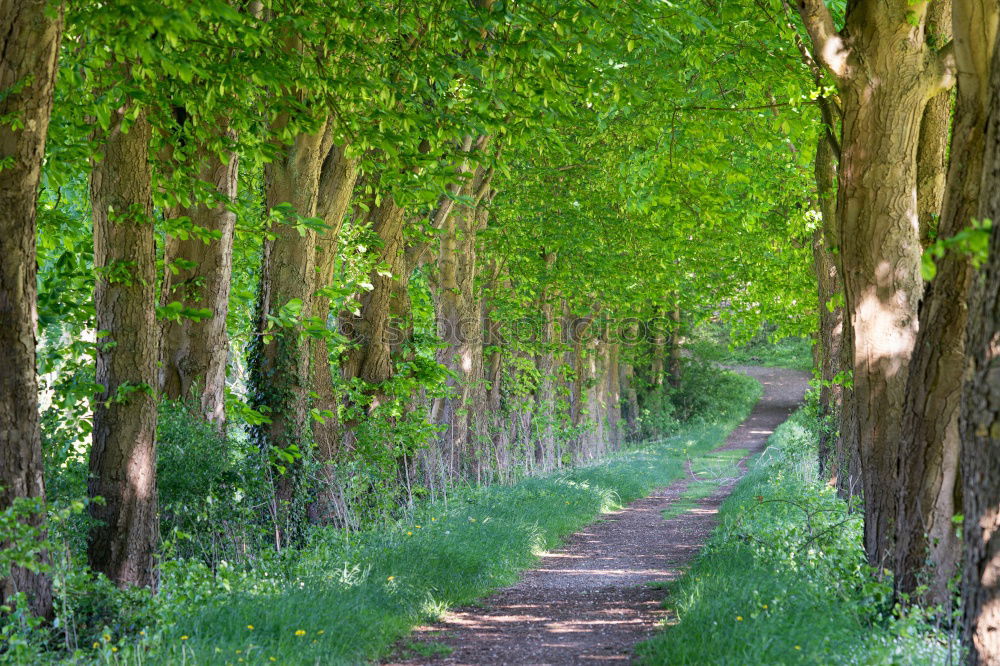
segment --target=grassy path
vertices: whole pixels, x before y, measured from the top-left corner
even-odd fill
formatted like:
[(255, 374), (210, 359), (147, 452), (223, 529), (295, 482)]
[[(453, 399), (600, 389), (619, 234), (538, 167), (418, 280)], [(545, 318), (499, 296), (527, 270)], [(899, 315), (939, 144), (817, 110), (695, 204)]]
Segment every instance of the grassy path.
[[(358, 663), (381, 658), (415, 626), (435, 620), (447, 609), (471, 603), (516, 582), (523, 571), (537, 564), (541, 553), (557, 548), (564, 539), (600, 517), (675, 481), (685, 475), (685, 462), (718, 447), (734, 427), (744, 419), (761, 391), (758, 383), (746, 377), (719, 377), (726, 400), (714, 413), (714, 423), (689, 426), (671, 438), (626, 451), (589, 466), (570, 469), (545, 477), (527, 478), (511, 486), (478, 487), (452, 496), (448, 503), (429, 503), (404, 520), (350, 536), (334, 529), (318, 530), (304, 550), (284, 552), (247, 573), (227, 569), (206, 573), (203, 579), (174, 580), (167, 589), (187, 595), (188, 603), (171, 606), (182, 610), (162, 621), (158, 637), (148, 633), (142, 640), (155, 640), (166, 649), (141, 663), (323, 664)], [(143, 643), (124, 647), (120, 652), (144, 652)], [(431, 645), (430, 651), (448, 651)]]
[(799, 404), (807, 386), (807, 373), (775, 368), (744, 368), (764, 385), (764, 396), (746, 420), (714, 452), (689, 459), (683, 470), (688, 477), (659, 489), (574, 534), (562, 548), (543, 554), (541, 566), (529, 571), (519, 582), (477, 604), (449, 611), (441, 622), (419, 628), (414, 638), (403, 643), (391, 663), (489, 664), (574, 664), (608, 660), (627, 660), (635, 643), (649, 636), (664, 613), (659, 608), (663, 593), (657, 589), (679, 577), (684, 566), (700, 551), (716, 524), (717, 510), (745, 470), (745, 460), (763, 448), (769, 436)]

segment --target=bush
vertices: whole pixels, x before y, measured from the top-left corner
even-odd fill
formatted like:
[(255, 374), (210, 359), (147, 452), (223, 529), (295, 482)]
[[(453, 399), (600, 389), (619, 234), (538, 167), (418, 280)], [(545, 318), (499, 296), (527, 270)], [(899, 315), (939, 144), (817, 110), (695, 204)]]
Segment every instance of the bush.
[(652, 387), (642, 394), (639, 423), (641, 436), (645, 439), (667, 436), (678, 431), (681, 423), (686, 424), (727, 420), (742, 412), (747, 404), (754, 404), (761, 394), (761, 385), (755, 380), (742, 374), (721, 370), (710, 362), (697, 359), (683, 359), (681, 369), (681, 380), (677, 388), (666, 384)]

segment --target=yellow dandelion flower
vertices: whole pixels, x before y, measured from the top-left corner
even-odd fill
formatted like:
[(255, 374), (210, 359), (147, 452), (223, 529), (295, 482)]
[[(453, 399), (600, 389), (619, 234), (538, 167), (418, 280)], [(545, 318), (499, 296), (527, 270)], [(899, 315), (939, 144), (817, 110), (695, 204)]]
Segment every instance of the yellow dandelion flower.
[(254, 625), (250, 624), (248, 624), (247, 627), (248, 630), (254, 630)]
[(391, 575), (387, 577), (387, 581), (391, 581), (390, 582), (394, 580), (395, 576)]
[(767, 604), (763, 604), (762, 608), (765, 610), (769, 610), (767, 609), (769, 608)]
[(421, 525), (415, 525), (416, 530), (417, 529), (421, 529)]
[(742, 616), (738, 616), (737, 615), (736, 620), (742, 622), (740, 621), (744, 621), (743, 620)]
[(432, 522), (436, 521), (436, 518), (432, 517), (431, 520)]
[(407, 536), (412, 536), (413, 532), (412, 531), (408, 531), (407, 534)]
[(146, 636), (145, 631), (141, 631), (139, 632), (141, 636)]
[(94, 642), (93, 644), (93, 648), (95, 649), (99, 648), (100, 644), (99, 642)]
[(302, 636), (306, 635), (307, 631), (300, 629), (294, 632), (295, 637), (296, 636)]
[(325, 633), (325, 630), (320, 630), (316, 633), (319, 635), (321, 635)]
[(270, 658), (269, 656), (269, 661), (274, 662), (276, 662), (277, 661), (275, 657), (271, 656)]
[(799, 645), (796, 645), (795, 644), (794, 649), (799, 650), (801, 650), (801, 647)]
[(104, 641), (106, 641), (106, 642), (111, 640), (111, 636), (107, 634), (104, 634), (103, 637)]
[(118, 648), (113, 646), (111, 649), (112, 652), (115, 653), (118, 651)]
[(184, 641), (188, 640), (189, 636), (185, 635), (181, 635), (183, 636), (180, 636), (180, 640)]

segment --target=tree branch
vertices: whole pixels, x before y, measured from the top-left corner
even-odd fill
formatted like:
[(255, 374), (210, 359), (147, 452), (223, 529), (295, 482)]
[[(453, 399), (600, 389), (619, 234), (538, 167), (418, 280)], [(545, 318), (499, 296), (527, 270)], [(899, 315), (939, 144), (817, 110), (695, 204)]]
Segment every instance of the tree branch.
[(929, 90), (928, 98), (932, 98), (941, 92), (951, 89), (956, 84), (957, 70), (957, 62), (954, 41), (950, 41), (936, 53), (936, 57), (932, 59), (931, 64), (922, 74)]
[(798, 11), (813, 43), (813, 50), (820, 63), (839, 79), (847, 77), (848, 72), (848, 50), (841, 35), (837, 32), (831, 13), (825, 4), (824, 0), (797, 0)]

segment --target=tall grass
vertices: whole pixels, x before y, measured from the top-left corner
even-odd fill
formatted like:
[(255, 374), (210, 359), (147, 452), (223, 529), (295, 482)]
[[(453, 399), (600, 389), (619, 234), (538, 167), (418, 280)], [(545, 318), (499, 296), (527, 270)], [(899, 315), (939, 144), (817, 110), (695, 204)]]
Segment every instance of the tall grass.
[(867, 565), (861, 545), (861, 513), (849, 513), (847, 505), (816, 478), (815, 447), (817, 432), (814, 420), (801, 410), (774, 432), (768, 447), (721, 509), (721, 523), (688, 574), (672, 588), (665, 603), (673, 615), (665, 631), (636, 649), (641, 664), (955, 664), (954, 639), (930, 627), (918, 616), (899, 617), (891, 606), (891, 584), (877, 579)]

